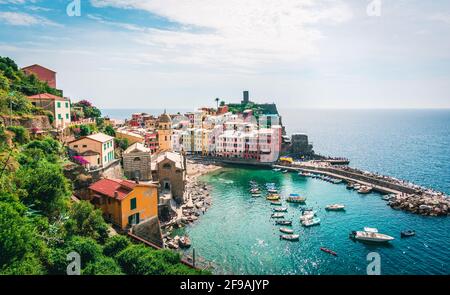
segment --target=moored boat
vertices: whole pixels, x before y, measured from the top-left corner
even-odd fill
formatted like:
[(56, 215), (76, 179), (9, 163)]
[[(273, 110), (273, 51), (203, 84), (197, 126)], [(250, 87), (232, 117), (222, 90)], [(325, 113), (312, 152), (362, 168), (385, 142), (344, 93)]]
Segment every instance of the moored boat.
[(324, 208), (328, 211), (345, 211), (345, 205), (341, 204), (331, 204), (333, 205), (329, 205)]
[(395, 238), (385, 234), (380, 234), (376, 228), (370, 228), (366, 227), (365, 226), (364, 231), (352, 231), (350, 235), (350, 238), (357, 240), (366, 242), (385, 243), (394, 240)]
[(309, 227), (313, 226), (320, 225), (321, 220), (319, 219), (321, 218), (312, 218), (314, 219), (309, 219), (302, 222), (302, 225), (305, 227)]
[(263, 195), (259, 193), (252, 193), (252, 197), (257, 198), (255, 197), (260, 197)]
[(281, 228), (279, 229), (281, 233), (282, 232), (288, 234), (293, 234), (294, 232), (294, 230), (287, 228)]
[(273, 213), (271, 216), (271, 218), (277, 219), (284, 218), (284, 214), (280, 213)]
[(270, 204), (276, 206), (282, 206), (282, 202), (278, 201), (271, 201)]
[(191, 242), (189, 238), (190, 237), (184, 236), (182, 236), (179, 240), (179, 246), (183, 248), (189, 248), (191, 246)]
[(273, 211), (276, 212), (287, 212), (288, 208), (286, 207), (276, 207), (278, 208), (273, 208)]
[(301, 215), (300, 220), (301, 222), (312, 219), (315, 217), (315, 213), (312, 211), (307, 211), (309, 212), (304, 212), (302, 216)]
[(353, 189), (354, 188), (354, 184), (352, 182), (348, 182), (346, 186), (347, 189)]
[(278, 225), (290, 226), (292, 225), (292, 221), (288, 220), (279, 220), (275, 221), (275, 224)]
[(324, 247), (321, 247), (320, 250), (329, 254), (334, 255), (332, 256), (337, 256), (337, 253), (336, 252), (331, 250)]
[(270, 194), (265, 198), (268, 200), (275, 201), (280, 199), (280, 196), (277, 194)]
[(406, 230), (401, 232), (401, 236), (402, 238), (405, 237), (410, 237), (415, 236), (416, 232), (413, 230)]
[(275, 172), (281, 171), (281, 168), (274, 168), (273, 171), (277, 171)]
[(297, 234), (287, 234), (285, 235), (280, 235), (280, 239), (282, 239), (290, 241), (298, 241), (299, 239), (299, 235)]
[(283, 170), (282, 173), (288, 173), (290, 171), (286, 170)]
[(359, 190), (358, 189), (358, 193), (363, 194), (368, 194), (372, 192), (372, 188), (367, 186), (361, 186)]
[(274, 194), (278, 193), (278, 190), (273, 188), (270, 188), (266, 190), (268, 191), (268, 192), (272, 194)]
[(286, 200), (287, 202), (292, 203), (305, 203), (306, 199), (305, 197), (301, 197), (300, 195), (296, 194), (290, 194), (290, 195)]

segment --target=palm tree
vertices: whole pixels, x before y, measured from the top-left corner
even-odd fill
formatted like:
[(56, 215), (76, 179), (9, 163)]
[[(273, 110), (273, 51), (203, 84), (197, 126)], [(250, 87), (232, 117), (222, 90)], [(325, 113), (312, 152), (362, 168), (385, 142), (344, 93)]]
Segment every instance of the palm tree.
[(219, 106), (219, 103), (220, 99), (218, 98), (215, 99), (217, 106), (217, 110)]

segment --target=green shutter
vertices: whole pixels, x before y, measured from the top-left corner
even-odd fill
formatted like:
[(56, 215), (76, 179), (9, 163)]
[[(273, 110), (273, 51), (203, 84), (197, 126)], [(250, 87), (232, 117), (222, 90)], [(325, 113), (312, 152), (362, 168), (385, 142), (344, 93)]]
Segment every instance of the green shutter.
[(57, 102), (57, 107), (60, 108), (61, 106), (61, 102)]
[(66, 113), (66, 119), (69, 119), (69, 115), (70, 114)]
[(137, 203), (136, 198), (134, 198), (130, 200), (130, 210), (132, 210), (136, 209), (137, 205)]

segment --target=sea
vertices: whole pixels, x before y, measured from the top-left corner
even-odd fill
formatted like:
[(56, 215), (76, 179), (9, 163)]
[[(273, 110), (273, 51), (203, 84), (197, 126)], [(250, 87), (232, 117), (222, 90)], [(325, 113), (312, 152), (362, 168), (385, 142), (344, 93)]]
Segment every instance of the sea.
[[(294, 173), (285, 174), (267, 169), (248, 167), (229, 167), (204, 176), (200, 179), (212, 187), (212, 205), (199, 221), (182, 230), (191, 237), (192, 246), (185, 254), (191, 255), (194, 248), (196, 255), (210, 262), (215, 274), (231, 274), (344, 275), (348, 274), (365, 275), (369, 268), (373, 270), (370, 257), (375, 254), (382, 275), (450, 274), (450, 219), (446, 217), (426, 217), (391, 209), (378, 193), (363, 195), (347, 189), (344, 184), (335, 185), (318, 179), (305, 178)], [(349, 158), (353, 167), (403, 179), (450, 194), (450, 110), (348, 110), (326, 109), (279, 109), (287, 134), (306, 133), (313, 144), (315, 152), (323, 155)], [(250, 180), (256, 181), (262, 188), (266, 182), (275, 183), (283, 197), (295, 192), (308, 198), (305, 206), (315, 209), (322, 223), (318, 226), (304, 229), (299, 222), (301, 206), (284, 203), (289, 208), (285, 218), (293, 221), (292, 229), (301, 236), (298, 242), (279, 240), (279, 228), (271, 217), (273, 206), (263, 198), (252, 198), (248, 191)], [(393, 236), (395, 240), (386, 245), (365, 244), (349, 239), (349, 233), (354, 230), (361, 230), (365, 227), (373, 227), (386, 234)], [(118, 119), (128, 118), (135, 110), (103, 110), (103, 114)], [(346, 207), (346, 212), (326, 212), (325, 205), (343, 202)], [(408, 229), (416, 230), (416, 237), (400, 238), (400, 232)], [(320, 250), (323, 246), (336, 252), (338, 256), (333, 256)], [(164, 110), (147, 110), (148, 113), (159, 114)], [(189, 110), (167, 110), (184, 112)]]

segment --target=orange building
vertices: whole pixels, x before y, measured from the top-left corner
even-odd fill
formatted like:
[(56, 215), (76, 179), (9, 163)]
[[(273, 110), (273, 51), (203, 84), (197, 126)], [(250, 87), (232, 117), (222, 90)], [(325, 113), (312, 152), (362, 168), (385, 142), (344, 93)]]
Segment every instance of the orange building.
[(103, 179), (93, 184), (89, 187), (91, 201), (95, 206), (103, 211), (105, 218), (122, 229), (126, 229), (147, 219), (158, 216), (158, 185), (153, 183), (138, 183), (126, 180), (112, 179)]
[(158, 138), (159, 150), (163, 151), (172, 150), (172, 121), (170, 116), (165, 112), (158, 118)]

